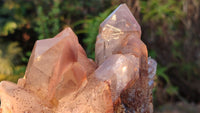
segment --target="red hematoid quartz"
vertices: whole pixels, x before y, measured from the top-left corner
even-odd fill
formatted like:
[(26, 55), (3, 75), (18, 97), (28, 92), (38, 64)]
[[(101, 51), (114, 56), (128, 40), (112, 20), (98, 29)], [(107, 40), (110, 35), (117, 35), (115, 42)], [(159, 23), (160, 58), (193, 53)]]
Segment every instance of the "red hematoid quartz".
[(36, 42), (31, 55), (24, 78), (19, 79), (17, 84), (5, 81), (0, 82), (1, 113), (153, 113), (152, 94), (153, 82), (156, 71), (156, 64), (155, 60), (148, 58), (148, 54), (146, 46), (141, 40), (141, 28), (134, 17), (125, 4), (122, 4), (104, 21), (100, 25), (99, 35), (97, 37), (95, 51), (96, 58), (95, 59), (96, 63), (89, 59), (88, 59), (84, 50), (79, 43), (77, 37), (70, 28), (66, 28), (53, 38), (49, 39), (39, 40)]

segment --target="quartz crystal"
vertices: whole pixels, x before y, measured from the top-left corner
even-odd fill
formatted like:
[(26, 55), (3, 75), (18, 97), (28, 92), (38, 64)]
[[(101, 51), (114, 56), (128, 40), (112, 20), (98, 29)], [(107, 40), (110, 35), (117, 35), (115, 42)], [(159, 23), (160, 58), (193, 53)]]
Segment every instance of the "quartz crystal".
[[(18, 80), (18, 84), (16, 85), (12, 83), (8, 82), (1, 82), (0, 88), (1, 90), (0, 94), (2, 102), (2, 113), (14, 113), (24, 113), (27, 111), (33, 112), (37, 107), (36, 113), (43, 113), (44, 109), (49, 109), (53, 112), (56, 112), (54, 107), (58, 105), (60, 100), (64, 97), (70, 95), (75, 94), (83, 87), (87, 84), (87, 79), (92, 72), (96, 69), (96, 64), (92, 60), (88, 59), (84, 50), (80, 45), (76, 36), (70, 28), (67, 28), (53, 38), (49, 39), (39, 40), (35, 43), (26, 71), (24, 78)], [(31, 102), (33, 104), (28, 104), (24, 106), (19, 106)], [(20, 104), (18, 106), (14, 105), (18, 103)], [(16, 92), (16, 95), (11, 93)], [(44, 113), (50, 113), (49, 111)], [(17, 100), (22, 99), (23, 101)]]
[(100, 65), (95, 72), (95, 77), (103, 81), (107, 81), (110, 85), (111, 92), (112, 94), (112, 99), (114, 103), (118, 98), (123, 90), (128, 86), (128, 83), (135, 82), (135, 80), (137, 80), (139, 76), (139, 59), (137, 58), (133, 55), (128, 55), (130, 54), (124, 55), (120, 54), (116, 54), (109, 57), (109, 58), (105, 60), (105, 62)]
[(149, 57), (146, 46), (141, 40), (141, 28), (132, 14), (129, 10), (126, 4), (122, 4), (109, 16), (101, 23), (95, 46), (95, 63), (90, 59), (88, 59), (84, 50), (79, 43), (77, 37), (70, 28), (66, 28), (53, 38), (41, 40), (38, 40), (35, 44), (31, 54), (24, 78), (19, 79), (17, 84), (5, 81), (0, 82), (1, 109), (0, 113), (153, 113), (152, 94), (152, 90), (154, 86), (154, 79), (156, 72), (156, 68), (157, 64), (156, 61)]
[[(97, 39), (95, 49), (96, 58), (95, 59), (97, 64), (99, 65), (108, 57), (114, 53), (120, 53), (119, 49), (120, 49), (126, 45), (127, 45), (128, 41), (128, 38), (131, 34), (131, 38), (132, 37), (140, 38), (141, 34), (141, 29), (139, 25), (134, 17), (128, 8), (125, 4), (122, 4), (105, 19), (100, 25), (99, 32), (99, 36), (98, 34)], [(140, 40), (139, 38), (138, 40)]]
[(157, 65), (156, 61), (151, 58), (148, 58), (148, 76), (145, 76), (141, 75), (141, 77), (137, 80), (133, 86), (121, 93), (121, 97), (123, 105), (126, 106), (126, 110), (130, 112), (131, 113), (149, 113), (153, 113), (152, 93), (152, 90), (154, 86), (154, 81), (156, 70)]
[[(124, 106), (127, 112), (133, 113), (136, 112), (144, 113), (148, 112), (152, 112), (152, 108), (148, 107), (150, 106), (149, 98), (153, 98), (152, 97), (149, 93), (149, 88), (148, 81), (149, 83), (148, 72), (148, 55), (146, 46), (141, 40), (141, 30), (139, 25), (134, 17), (128, 9), (128, 7), (124, 4), (122, 4), (107, 18), (101, 23), (100, 27), (99, 34), (97, 37), (96, 45), (95, 49), (96, 61), (97, 65), (101, 67), (101, 65), (105, 62), (109, 62), (108, 58), (109, 59), (113, 59), (112, 57), (116, 54), (121, 54), (123, 55), (128, 54), (133, 56), (139, 59), (139, 66), (137, 67), (138, 64), (135, 61), (130, 67), (134, 70), (139, 70), (139, 76), (137, 80), (132, 79), (132, 81), (126, 81), (126, 83), (120, 84), (123, 90), (123, 91), (120, 89), (116, 91), (112, 89), (112, 85), (111, 86), (111, 93), (112, 95), (116, 95), (121, 94), (120, 96), (120, 100), (115, 106), (115, 112), (117, 112), (120, 108), (118, 107), (123, 106)], [(137, 72), (135, 71), (132, 73), (128, 73), (131, 75), (126, 75), (120, 74), (115, 76), (118, 76), (123, 75), (123, 77), (131, 76), (135, 76), (132, 78), (137, 78)], [(111, 77), (109, 78), (105, 81), (111, 81), (111, 83), (110, 84), (115, 84), (116, 80), (113, 81)], [(127, 84), (126, 89), (122, 84)], [(115, 68), (116, 72), (117, 72), (118, 68)], [(105, 76), (103, 73), (102, 77)], [(109, 75), (110, 76), (113, 74)]]
[[(46, 100), (46, 97), (51, 100), (54, 96), (57, 100), (67, 94), (76, 90), (83, 84), (88, 81), (86, 76), (87, 70), (83, 68), (87, 65), (89, 69), (94, 67), (92, 65), (88, 65), (90, 62), (87, 58), (84, 52), (84, 51), (78, 42), (78, 40), (76, 36), (70, 28), (67, 28), (53, 38), (51, 39), (40, 40), (36, 42), (29, 61), (25, 75), (26, 81), (24, 85), (25, 89), (28, 89), (36, 93), (37, 95)], [(82, 59), (86, 58), (85, 61), (89, 62), (87, 63), (83, 62), (81, 63), (79, 62), (78, 57)], [(88, 74), (90, 73), (89, 71)], [(57, 92), (56, 94), (54, 93)]]

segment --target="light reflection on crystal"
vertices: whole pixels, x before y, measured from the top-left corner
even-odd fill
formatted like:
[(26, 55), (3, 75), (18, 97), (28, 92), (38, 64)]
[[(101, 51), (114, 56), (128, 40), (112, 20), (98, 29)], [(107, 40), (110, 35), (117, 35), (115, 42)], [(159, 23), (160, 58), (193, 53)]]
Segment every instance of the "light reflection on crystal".
[[(108, 41), (115, 39), (117, 39), (121, 37), (119, 36), (123, 34), (123, 32), (119, 29), (114, 27), (108, 24), (106, 24), (106, 25), (103, 29), (102, 35), (103, 39), (107, 40)], [(111, 35), (106, 35), (108, 34), (113, 34)]]
[(155, 60), (147, 57), (148, 55), (146, 45), (141, 40), (141, 29), (138, 23), (125, 4), (122, 4), (103, 22), (101, 24), (95, 47), (96, 62), (97, 66), (92, 60), (87, 58), (86, 53), (78, 42), (78, 39), (70, 28), (65, 29), (53, 38), (49, 39), (40, 40), (36, 42), (31, 55), (24, 78), (18, 80), (18, 84), (7, 82), (1, 82), (0, 84), (1, 108), (3, 109), (2, 113), (23, 113), (27, 112), (34, 113), (34, 112), (41, 113), (116, 113), (120, 112), (127, 113), (153, 113), (152, 95), (152, 91), (154, 79), (156, 72), (156, 68), (157, 64)]
[(117, 18), (115, 14), (112, 16), (112, 20), (115, 21), (117, 20)]
[(132, 67), (139, 68), (139, 59), (132, 55), (127, 55), (115, 54), (117, 55), (113, 55), (106, 60), (105, 61), (104, 63), (99, 66), (95, 72), (95, 77), (103, 81), (107, 81), (111, 86), (111, 90), (113, 102), (114, 100), (114, 103), (119, 96), (122, 90), (126, 88), (128, 83), (130, 82), (134, 82), (139, 76), (139, 71), (134, 71), (132, 68)]
[(36, 59), (36, 61), (40, 61), (41, 56), (38, 56)]
[(124, 66), (122, 69), (123, 72), (127, 71), (127, 66)]

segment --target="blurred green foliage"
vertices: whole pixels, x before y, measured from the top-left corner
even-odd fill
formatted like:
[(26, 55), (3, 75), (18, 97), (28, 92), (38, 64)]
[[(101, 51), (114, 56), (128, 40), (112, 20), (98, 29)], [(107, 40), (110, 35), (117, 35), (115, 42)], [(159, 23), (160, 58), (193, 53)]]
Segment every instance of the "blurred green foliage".
[(149, 55), (157, 60), (158, 64), (157, 73), (157, 87), (155, 90), (155, 101), (158, 105), (166, 103), (169, 101), (177, 101), (185, 99), (185, 100), (198, 103), (200, 101), (198, 97), (200, 93), (200, 89), (198, 86), (200, 82), (199, 70), (200, 66), (200, 35), (199, 31), (200, 25), (200, 2), (197, 0), (128, 0), (87, 0), (83, 1), (77, 0), (46, 0), (34, 1), (16, 0), (18, 1), (10, 0), (0, 0), (0, 80), (10, 80), (16, 82), (19, 77), (22, 77), (25, 71), (25, 65), (27, 64), (34, 42), (38, 39), (50, 38), (54, 36), (65, 27), (70, 26), (79, 37), (79, 41), (86, 50), (89, 57), (94, 59), (95, 40), (98, 33), (99, 25), (116, 7), (120, 3), (126, 2), (129, 7), (139, 21), (142, 28), (142, 39), (147, 45), (149, 51)]
[(163, 90), (157, 92), (165, 92), (166, 98), (162, 97), (163, 101), (158, 99), (159, 96), (155, 95), (157, 99), (157, 103), (162, 103), (162, 101), (166, 102), (169, 100), (173, 101), (178, 100), (183, 100), (182, 97), (184, 97), (189, 101), (195, 102), (199, 101), (198, 96), (196, 96), (200, 94), (200, 89), (196, 87), (200, 79), (199, 72), (197, 68), (200, 68), (200, 64), (196, 62), (200, 60), (199, 57), (197, 57), (200, 50), (200, 34), (197, 29), (199, 28), (200, 24), (199, 20), (200, 16), (199, 10), (200, 2), (196, 0), (170, 0), (166, 1), (162, 0), (141, 0), (140, 3), (141, 12), (140, 13), (142, 16), (143, 34), (143, 38), (147, 45), (149, 49), (149, 54), (156, 58), (158, 62), (157, 74), (158, 80), (158, 86), (157, 90)]
[(11, 33), (14, 33), (14, 30), (18, 28), (22, 27), (22, 26), (26, 21), (24, 17), (23, 18), (23, 13), (22, 11), (24, 7), (20, 7), (20, 4), (16, 3), (15, 2), (11, 0), (7, 0), (6, 2), (0, 1), (4, 3), (0, 3), (0, 18), (1, 16), (0, 21), (0, 36), (6, 36)]
[(60, 24), (59, 13), (61, 12), (59, 8), (60, 2), (59, 0), (54, 0), (53, 3), (53, 5), (51, 9), (46, 12), (44, 11), (43, 6), (38, 6), (37, 9), (37, 13), (38, 17), (36, 18), (36, 22), (37, 26), (34, 28), (37, 33), (39, 34), (38, 39), (50, 38), (54, 36), (58, 33), (60, 28), (61, 28)]
[(83, 39), (82, 39), (84, 44), (86, 45), (86, 51), (88, 55), (88, 57), (94, 59), (95, 57), (95, 47), (96, 37), (98, 34), (99, 26), (104, 19), (117, 7), (115, 6), (114, 6), (110, 8), (101, 13), (97, 16), (94, 17), (92, 16), (87, 17), (87, 19), (78, 21), (74, 23), (72, 27), (75, 27), (81, 24), (82, 26), (83, 24), (83, 29), (79, 30), (76, 31), (76, 34), (84, 34), (87, 36)]
[(16, 42), (10, 42), (12, 43), (7, 43), (5, 44), (1, 43), (0, 48), (0, 81), (5, 80), (5, 79), (10, 81), (17, 82), (18, 78), (23, 76), (25, 70), (25, 66), (17, 65), (15, 65), (19, 63), (16, 61), (15, 61), (17, 57), (21, 56), (22, 54), (22, 49), (20, 48), (18, 43)]
[(160, 22), (165, 23), (163, 22), (177, 21), (175, 20), (182, 18), (184, 14), (182, 10), (181, 10), (183, 2), (184, 1), (170, 0), (166, 1), (160, 0), (151, 0), (145, 1), (147, 0), (141, 0), (140, 3), (141, 9), (141, 13), (143, 13), (144, 14), (143, 19), (144, 22)]

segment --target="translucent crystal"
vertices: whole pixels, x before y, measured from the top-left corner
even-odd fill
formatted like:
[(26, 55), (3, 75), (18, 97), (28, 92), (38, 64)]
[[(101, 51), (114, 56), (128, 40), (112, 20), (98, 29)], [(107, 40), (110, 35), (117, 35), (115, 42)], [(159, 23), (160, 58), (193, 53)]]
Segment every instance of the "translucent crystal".
[[(118, 95), (120, 94), (120, 100), (117, 104), (116, 102), (114, 108), (115, 112), (120, 109), (121, 109), (121, 106), (124, 106), (125, 111), (132, 113), (135, 112), (145, 113), (146, 112), (152, 112), (152, 108), (149, 107), (152, 102), (148, 101), (152, 99), (152, 97), (150, 94), (150, 89), (149, 84), (154, 79), (149, 80), (148, 73), (148, 54), (146, 46), (141, 40), (141, 30), (139, 25), (125, 4), (122, 4), (106, 19), (101, 23), (100, 28), (95, 47), (96, 62), (98, 66), (106, 68), (104, 67), (105, 63), (109, 62), (109, 58), (110, 60), (114, 60), (113, 56), (117, 54), (121, 54), (123, 55), (128, 54), (132, 55), (136, 58), (138, 59), (139, 65), (136, 63), (132, 65), (132, 69), (137, 68), (139, 71), (139, 78), (133, 73), (137, 73), (136, 71), (132, 73), (128, 73), (131, 74), (127, 76), (135, 76), (135, 80), (131, 82), (126, 82), (126, 88), (114, 91), (113, 92), (112, 96), (115, 95), (119, 96)], [(98, 78), (103, 78), (107, 77), (104, 81), (109, 81), (109, 80), (112, 82), (107, 82), (109, 83), (111, 87), (111, 92), (112, 90), (112, 84), (120, 84), (120, 86), (124, 86), (125, 82), (118, 82), (120, 81), (110, 79), (112, 75), (112, 74), (106, 72), (106, 69), (103, 70), (105, 71), (101, 70), (102, 75), (101, 73)], [(116, 70), (113, 72), (118, 72), (118, 74), (124, 76), (124, 75), (117, 71), (121, 69), (119, 69), (114, 67), (113, 65), (113, 70)], [(123, 65), (128, 65), (125, 61)], [(113, 101), (115, 101), (115, 97)], [(105, 73), (108, 75), (103, 74)], [(112, 65), (112, 63), (109, 64)], [(119, 83), (114, 83), (117, 82)]]
[(17, 84), (4, 81), (0, 83), (0, 92), (2, 113), (122, 113), (153, 113), (152, 92), (153, 84), (157, 65), (156, 61), (148, 57), (146, 45), (141, 40), (141, 28), (125, 4), (122, 4), (103, 22), (101, 24), (95, 47), (96, 63), (89, 59), (88, 59), (84, 50), (79, 43), (78, 39), (71, 29), (67, 28), (53, 38), (49, 39), (40, 40), (36, 42), (31, 55), (24, 78), (19, 79)]
[(153, 113), (152, 92), (152, 90), (154, 86), (154, 80), (156, 72), (157, 65), (156, 61), (149, 57), (148, 60), (148, 76), (142, 76), (137, 80), (133, 86), (125, 91), (121, 94), (122, 103), (126, 106), (127, 111), (133, 111), (130, 113), (141, 112), (139, 113), (144, 113), (148, 112), (149, 113)]
[(148, 73), (149, 83), (148, 81), (149, 87), (153, 86), (155, 75), (156, 75), (157, 63), (155, 60), (150, 57), (148, 59)]
[[(82, 84), (82, 83), (86, 82), (86, 75), (87, 71), (84, 66), (85, 62), (78, 63), (80, 62), (77, 61), (82, 61), (82, 59), (86, 60), (86, 63), (90, 62), (87, 58), (84, 52), (84, 51), (78, 42), (78, 40), (76, 36), (70, 28), (67, 28), (53, 38), (52, 39), (48, 39), (42, 40), (37, 41), (32, 52), (25, 75), (26, 80), (25, 85), (25, 89), (28, 89), (34, 92), (39, 96), (44, 99), (48, 98), (49, 99), (58, 98), (56, 99), (62, 98), (62, 96), (74, 91), (75, 90), (79, 88)], [(87, 64), (88, 68), (94, 68)], [(78, 59), (79, 55), (81, 57)], [(70, 86), (71, 87), (66, 87), (66, 86)]]
[(141, 29), (139, 25), (134, 17), (128, 8), (126, 4), (122, 4), (105, 19), (100, 25), (99, 34), (97, 37), (97, 39), (95, 49), (95, 53), (96, 57), (95, 59), (97, 64), (99, 65), (108, 57), (114, 53), (119, 53), (119, 49), (126, 45), (128, 41), (128, 36), (131, 35), (135, 37), (140, 38), (141, 34)]
[(153, 102), (152, 95), (152, 91), (154, 87), (154, 81), (156, 73), (157, 67), (157, 62), (153, 59), (150, 57), (148, 59), (148, 79), (149, 77), (148, 82), (148, 100), (149, 98), (148, 104), (150, 105), (147, 105), (149, 109), (150, 113), (153, 113)]
[(130, 54), (124, 55), (120, 54), (116, 54), (111, 56), (107, 59), (99, 66), (95, 72), (95, 77), (103, 81), (105, 81), (109, 83), (110, 85), (112, 97), (113, 102), (115, 102), (119, 97), (122, 91), (122, 90), (126, 89), (126, 88), (129, 83), (133, 83), (138, 79), (139, 75), (139, 59), (137, 58), (133, 55), (128, 55)]

